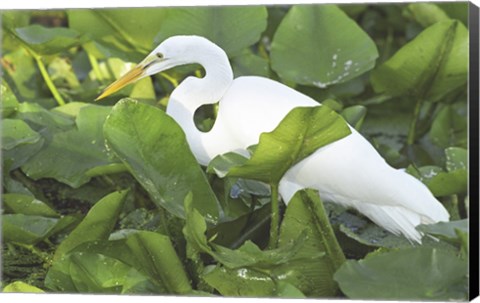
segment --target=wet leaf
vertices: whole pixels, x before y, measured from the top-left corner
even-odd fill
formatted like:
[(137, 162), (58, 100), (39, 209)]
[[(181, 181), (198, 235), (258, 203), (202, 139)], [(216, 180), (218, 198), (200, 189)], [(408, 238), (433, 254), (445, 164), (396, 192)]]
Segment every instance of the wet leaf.
[(137, 293), (136, 288), (145, 288), (139, 293), (144, 293), (144, 291), (153, 291), (153, 284), (148, 278), (140, 273), (134, 268), (118, 260), (98, 253), (82, 252), (74, 252), (55, 262), (48, 272), (45, 283), (46, 287), (54, 291), (61, 292), (96, 293), (114, 293), (118, 294), (125, 293)]
[(246, 268), (234, 269), (230, 269), (222, 267), (216, 267), (204, 275), (203, 278), (207, 283), (219, 291), (221, 295), (226, 296), (263, 297), (270, 297), (274, 294), (276, 286), (272, 278), (267, 274)]
[(189, 279), (184, 269), (181, 261), (168, 237), (154, 232), (141, 231), (128, 236), (126, 243), (130, 249), (135, 259), (135, 267), (140, 269), (156, 281), (160, 281), (166, 289), (167, 293), (182, 294), (188, 293), (192, 291)]
[(76, 188), (88, 182), (92, 177), (86, 173), (91, 169), (100, 166), (104, 166), (118, 161), (110, 158), (105, 147), (102, 131), (102, 126), (111, 108), (101, 106), (89, 105), (81, 109), (75, 121), (77, 127), (70, 130), (53, 134), (51, 142), (39, 152), (32, 157), (22, 166), (22, 170), (31, 178), (37, 180), (41, 178), (52, 178)]
[(406, 171), (408, 172), (422, 181), (430, 190), (435, 196), (445, 196), (462, 193), (466, 192), (467, 188), (467, 175), (466, 170), (458, 170), (450, 172), (445, 172), (442, 168), (435, 166), (426, 166), (418, 168), (413, 168), (413, 166), (409, 166)]
[(169, 37), (176, 35), (197, 35), (202, 36), (217, 44), (230, 56), (237, 54), (243, 49), (258, 41), (261, 33), (265, 30), (267, 23), (267, 11), (265, 7), (261, 6), (248, 6), (238, 7), (219, 6), (215, 7), (177, 8), (169, 9), (166, 17), (155, 38), (155, 42), (159, 43)]
[[(247, 241), (237, 249), (233, 250), (213, 243), (207, 240), (205, 233), (207, 229), (205, 220), (199, 212), (193, 208), (191, 195), (185, 199), (185, 208), (187, 212), (186, 224), (183, 230), (187, 242), (195, 252), (205, 253), (211, 256), (226, 267), (232, 269), (240, 268), (244, 267), (271, 268), (276, 265), (285, 263), (293, 259), (297, 255), (305, 240), (306, 236), (302, 234), (278, 249), (263, 251), (251, 241)], [(321, 251), (316, 256), (322, 256)]]
[(452, 146), (456, 146), (467, 147), (467, 134), (468, 130), (466, 117), (459, 115), (452, 105), (448, 105), (439, 111), (432, 123), (429, 136), (434, 144), (440, 147), (446, 148)]
[(25, 163), (28, 159), (36, 154), (42, 147), (44, 143), (42, 136), (30, 128), (24, 121), (15, 119), (2, 119), (2, 156), (4, 165), (4, 170), (10, 171), (19, 167)]
[[(278, 28), (273, 39), (271, 53), (272, 67), (283, 79), (300, 84), (324, 88), (330, 85), (345, 82), (358, 76), (373, 68), (378, 54), (375, 44), (361, 28), (341, 10), (336, 5), (296, 5), (291, 8)], [(309, 47), (298, 47), (300, 45)]]
[(232, 66), (235, 78), (242, 76), (258, 76), (269, 77), (269, 64), (268, 60), (249, 51), (245, 51), (239, 55), (232, 58)]
[(32, 57), (25, 48), (20, 48), (8, 53), (2, 54), (2, 70), (4, 74), (3, 78), (5, 79), (13, 92), (20, 102), (27, 101), (36, 100), (43, 95), (41, 77)]
[(217, 222), (220, 217), (218, 202), (194, 156), (190, 151), (183, 132), (173, 119), (157, 108), (137, 102), (131, 99), (123, 99), (113, 109), (104, 126), (104, 133), (109, 147), (127, 167), (130, 172), (149, 194), (152, 199), (158, 206), (163, 207), (173, 214), (180, 217), (185, 217), (183, 201), (187, 194), (192, 191), (194, 199), (194, 204), (210, 222)]
[(75, 124), (74, 117), (67, 117), (58, 113), (56, 110), (48, 110), (36, 103), (28, 103), (24, 102), (19, 104), (18, 109), (13, 117), (20, 119), (28, 123), (30, 127), (41, 134), (46, 140), (49, 143), (53, 134), (62, 131), (68, 130), (73, 128)]
[(333, 275), (336, 269), (340, 264), (336, 264), (336, 258), (330, 255), (337, 253), (334, 251), (329, 251), (330, 247), (326, 240), (325, 236), (327, 233), (319, 222), (319, 216), (321, 216), (319, 208), (323, 208), (317, 192), (311, 191), (309, 192), (301, 191), (295, 194), (293, 198), (289, 201), (285, 215), (280, 228), (279, 247), (283, 247), (294, 241), (304, 233), (306, 238), (300, 250), (295, 259), (274, 269), (274, 272), (277, 276), (279, 280), (292, 284), (309, 297), (329, 297), (334, 296), (337, 292), (337, 285), (333, 279)]
[(359, 261), (349, 260), (336, 272), (335, 278), (341, 289), (350, 299), (403, 300), (445, 300), (449, 299), (466, 300), (466, 295), (464, 287), (467, 276), (467, 263), (450, 251), (427, 247), (414, 247), (383, 253), (374, 253)]
[(344, 109), (343, 110), (341, 114), (349, 124), (355, 128), (356, 130), (360, 130), (364, 120), (367, 113), (367, 108), (361, 105), (356, 105), (354, 106), (348, 107)]
[(448, 172), (452, 172), (458, 170), (464, 170), (466, 171), (468, 163), (468, 152), (466, 149), (455, 147), (450, 147), (446, 149), (445, 148), (446, 164), (446, 168)]
[(117, 220), (124, 203), (127, 192), (123, 191), (124, 192), (115, 192), (108, 195), (103, 198), (94, 205), (82, 221), (57, 248), (54, 257), (57, 260), (76, 247), (83, 243), (91, 241), (102, 241), (107, 240)]
[(34, 244), (46, 238), (51, 232), (60, 219), (56, 218), (52, 218), (35, 215), (11, 214), (4, 214), (2, 217), (2, 240), (8, 243), (10, 242), (26, 244)]
[(36, 287), (28, 284), (21, 281), (17, 281), (7, 285), (3, 288), (2, 292), (7, 293), (44, 293), (44, 291), (43, 290)]
[[(119, 9), (73, 9), (67, 11), (70, 27), (89, 36), (95, 40), (105, 43), (113, 50), (117, 49), (119, 55), (121, 55), (123, 49), (133, 49), (146, 55), (153, 46), (153, 39), (158, 31), (163, 25), (164, 19), (168, 9), (164, 8), (137, 8), (133, 10), (126, 8)], [(124, 56), (119, 58), (126, 59)]]
[(459, 220), (447, 222), (439, 222), (435, 224), (421, 225), (418, 228), (419, 230), (432, 235), (436, 237), (440, 237), (446, 239), (458, 241), (460, 240), (458, 236), (457, 230), (465, 233), (469, 233), (469, 222), (466, 218), (462, 220)]
[(15, 29), (16, 36), (24, 42), (31, 49), (40, 55), (50, 55), (65, 51), (72, 47), (80, 45), (84, 41), (78, 32), (72, 29), (66, 28), (48, 28), (35, 24), (30, 26)]
[(2, 149), (6, 150), (10, 150), (19, 145), (29, 144), (33, 144), (38, 142), (42, 139), (40, 135), (36, 132), (31, 129), (24, 121), (15, 119), (3, 119), (2, 136)]
[(437, 22), (441, 21), (450, 20), (449, 16), (440, 7), (433, 3), (413, 3), (408, 5), (407, 10), (411, 17), (419, 23), (424, 27), (427, 27)]
[(46, 217), (51, 217), (55, 218), (60, 216), (58, 213), (46, 204), (32, 196), (21, 194), (7, 193), (2, 195), (2, 199), (3, 205), (7, 211), (7, 213), (17, 213), (27, 215), (36, 215)]
[(13, 93), (9, 86), (3, 78), (0, 84), (0, 95), (2, 98), (2, 102), (0, 105), (0, 110), (2, 118), (6, 118), (8, 117), (17, 110), (19, 103), (17, 98)]
[(228, 169), (227, 176), (253, 179), (269, 183), (277, 183), (288, 169), (296, 163), (308, 156), (319, 148), (342, 138), (351, 133), (348, 126), (342, 118), (326, 106), (321, 106), (317, 107), (299, 107), (292, 110), (280, 123), (272, 132), (261, 134), (259, 143), (251, 158), (240, 166), (236, 163), (241, 158), (232, 155), (226, 156), (231, 159), (228, 164), (223, 160), (213, 159), (213, 164), (223, 168), (218, 170), (223, 175), (222, 171), (231, 164), (236, 164)]
[(464, 85), (467, 81), (468, 63), (468, 33), (464, 25), (457, 21), (450, 20), (436, 23), (423, 31), (413, 40), (406, 44), (387, 61), (373, 71), (371, 81), (376, 92), (388, 94), (392, 96), (405, 95), (413, 96), (434, 102), (439, 100), (447, 94)]

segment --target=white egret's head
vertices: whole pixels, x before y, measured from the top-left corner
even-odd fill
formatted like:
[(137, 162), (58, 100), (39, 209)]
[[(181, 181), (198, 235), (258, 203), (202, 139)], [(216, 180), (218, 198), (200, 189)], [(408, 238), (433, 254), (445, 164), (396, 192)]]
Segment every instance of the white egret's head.
[(103, 90), (103, 91), (95, 100), (101, 99), (140, 79), (169, 69), (176, 66), (192, 63), (200, 63), (203, 54), (207, 51), (218, 47), (207, 39), (197, 36), (174, 36), (165, 40), (158, 46), (143, 60), (134, 68)]

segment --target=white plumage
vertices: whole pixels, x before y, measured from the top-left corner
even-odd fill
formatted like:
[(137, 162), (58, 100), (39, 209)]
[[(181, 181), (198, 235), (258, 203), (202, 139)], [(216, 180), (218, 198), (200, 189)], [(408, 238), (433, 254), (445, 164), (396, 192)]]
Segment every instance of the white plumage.
[[(201, 164), (206, 165), (217, 155), (233, 151), (246, 154), (246, 148), (258, 142), (261, 133), (272, 131), (293, 108), (301, 106), (320, 106), (318, 102), (278, 82), (266, 78), (251, 76), (234, 79), (227, 55), (221, 48), (204, 38), (196, 36), (175, 36), (164, 41), (134, 70), (110, 86), (99, 98), (109, 94), (135, 80), (182, 64), (197, 63), (204, 67), (206, 74), (204, 78), (187, 77), (172, 93), (167, 108), (167, 113), (177, 121), (186, 134), (188, 142), (196, 158)], [(395, 234), (402, 234), (410, 240), (421, 243), (421, 234), (414, 228), (419, 224), (427, 224), (449, 220), (449, 214), (442, 205), (421, 182), (404, 172), (390, 167), (367, 140), (351, 127), (351, 134), (318, 150), (292, 167), (281, 180), (279, 190), (283, 200), (287, 203), (297, 190), (304, 188), (312, 188), (318, 190), (322, 199), (355, 208), (380, 226)], [(211, 131), (205, 133), (198, 130), (193, 121), (195, 110), (202, 105), (219, 102), (219, 109), (216, 121)]]

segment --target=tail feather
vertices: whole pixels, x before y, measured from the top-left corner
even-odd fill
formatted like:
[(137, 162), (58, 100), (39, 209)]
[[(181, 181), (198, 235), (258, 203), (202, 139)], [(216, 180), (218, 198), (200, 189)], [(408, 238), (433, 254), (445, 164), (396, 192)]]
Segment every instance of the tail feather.
[(359, 203), (356, 208), (368, 217), (375, 223), (390, 232), (396, 235), (402, 234), (409, 240), (421, 244), (422, 233), (418, 231), (415, 227), (422, 223), (420, 215), (408, 209), (402, 207), (388, 206), (383, 206), (367, 203)]

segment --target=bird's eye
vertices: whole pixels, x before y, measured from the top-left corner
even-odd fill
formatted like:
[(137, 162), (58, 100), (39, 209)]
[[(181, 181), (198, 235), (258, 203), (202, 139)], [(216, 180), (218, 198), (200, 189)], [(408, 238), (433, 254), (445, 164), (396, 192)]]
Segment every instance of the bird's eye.
[(156, 52), (156, 56), (160, 59), (163, 59), (164, 57), (163, 53), (159, 53), (161, 52), (157, 53)]

